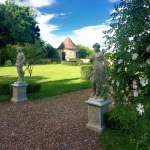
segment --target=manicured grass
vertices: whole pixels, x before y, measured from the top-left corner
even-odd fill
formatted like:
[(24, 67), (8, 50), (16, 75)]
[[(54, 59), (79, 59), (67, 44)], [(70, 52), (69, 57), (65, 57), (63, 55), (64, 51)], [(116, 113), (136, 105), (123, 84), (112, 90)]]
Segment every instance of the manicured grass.
[(130, 142), (130, 138), (128, 134), (125, 134), (118, 130), (114, 130), (107, 128), (102, 132), (102, 134), (100, 136), (100, 141), (103, 143), (102, 150), (134, 150), (136, 149), (136, 145), (135, 144)]
[[(32, 77), (30, 78), (29, 74), (26, 70), (25, 75), (25, 82), (28, 84), (35, 82), (33, 83), (39, 83), (41, 84), (41, 88), (40, 92), (27, 94), (27, 97), (30, 99), (35, 99), (45, 97), (62, 94), (63, 93), (79, 90), (79, 89), (90, 88), (91, 86), (90, 82), (89, 81), (85, 81), (81, 79), (80, 68), (80, 66), (69, 66), (58, 64), (49, 64), (47, 65), (35, 65), (33, 70)], [(0, 84), (12, 84), (16, 81), (17, 81), (18, 76), (15, 65), (12, 67), (0, 67)], [(2, 96), (1, 95), (0, 100), (5, 100), (10, 99), (10, 96)]]

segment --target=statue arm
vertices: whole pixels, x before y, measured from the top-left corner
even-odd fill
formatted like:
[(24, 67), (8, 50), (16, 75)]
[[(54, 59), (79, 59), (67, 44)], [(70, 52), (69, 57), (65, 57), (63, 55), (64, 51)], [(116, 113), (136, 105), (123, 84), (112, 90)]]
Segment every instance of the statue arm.
[(94, 55), (93, 54), (91, 58), (90, 59), (91, 64), (92, 63), (94, 59)]

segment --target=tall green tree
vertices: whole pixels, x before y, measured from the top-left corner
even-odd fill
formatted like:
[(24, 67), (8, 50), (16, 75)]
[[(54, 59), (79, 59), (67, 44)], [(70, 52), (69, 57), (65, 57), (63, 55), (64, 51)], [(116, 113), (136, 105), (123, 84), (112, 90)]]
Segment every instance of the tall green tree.
[[(32, 9), (27, 6), (22, 6), (18, 4), (14, 1), (12, 2), (6, 1), (5, 4), (0, 4), (0, 58), (3, 58), (2, 56), (5, 49), (3, 48), (8, 44), (13, 44), (11, 45), (18, 44), (22, 45), (25, 43), (29, 43), (34, 44), (35, 42), (35, 40), (40, 40), (40, 30), (35, 19), (36, 17), (36, 12)], [(0, 61), (1, 61), (0, 63), (5, 61), (2, 59)]]
[(52, 58), (56, 57), (56, 49), (50, 44), (46, 42), (44, 42), (43, 49), (46, 54), (46, 58)]
[(115, 6), (115, 10), (113, 14), (109, 30), (104, 32), (106, 39), (105, 43), (107, 47), (107, 51), (111, 51), (109, 50), (112, 49), (112, 55), (109, 55), (109, 59), (113, 62), (113, 65), (108, 68), (109, 77), (108, 82), (113, 87), (113, 91), (109, 94), (112, 94), (114, 98), (115, 102), (115, 109), (117, 113), (112, 114), (116, 117), (117, 115), (122, 126), (122, 130), (126, 131), (132, 135), (132, 141), (134, 141), (137, 146), (137, 150), (144, 149), (149, 149), (150, 135), (150, 105), (149, 101), (150, 97), (150, 39), (150, 4), (149, 0), (121, 0), (120, 4)]
[(26, 69), (29, 73), (31, 78), (33, 70), (35, 63), (37, 63), (38, 60), (44, 58), (45, 56), (45, 54), (43, 53), (41, 45), (40, 40), (36, 40), (35, 43), (36, 44), (25, 43), (23, 49), (26, 59)]
[(76, 45), (78, 49), (79, 57), (80, 58), (89, 58), (94, 52), (88, 47), (81, 45), (83, 44), (80, 44)]

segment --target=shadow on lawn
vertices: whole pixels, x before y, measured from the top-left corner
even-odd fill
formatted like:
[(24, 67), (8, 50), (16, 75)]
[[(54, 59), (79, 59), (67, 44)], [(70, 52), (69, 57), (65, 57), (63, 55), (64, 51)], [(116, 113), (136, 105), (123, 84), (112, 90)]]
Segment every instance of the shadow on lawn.
[[(50, 96), (59, 95), (61, 94), (70, 92), (79, 90), (81, 89), (90, 88), (91, 86), (90, 82), (85, 80), (81, 80), (81, 78), (72, 78), (57, 80), (45, 81), (46, 79), (50, 79), (42, 76), (32, 76), (31, 78), (29, 77), (25, 77), (25, 82), (28, 84), (37, 83), (41, 83), (41, 87), (40, 92), (32, 93), (28, 93), (27, 96), (30, 99), (36, 99)], [(4, 77), (5, 76), (0, 76), (0, 84), (13, 84), (17, 79), (17, 77), (11, 77), (11, 74), (10, 76)]]
[(57, 95), (61, 95), (61, 94), (70, 92), (75, 91), (82, 89), (90, 88), (91, 86), (90, 82), (88, 81), (81, 80), (80, 78), (69, 78), (67, 79), (51, 81), (46, 82), (48, 81), (46, 81), (41, 83), (41, 88), (40, 92), (36, 93), (27, 94), (30, 99), (34, 99), (46, 97), (51, 96)]
[[(8, 76), (0, 76), (0, 84), (12, 84), (18, 80), (18, 77), (14, 77), (10, 75), (6, 75)], [(25, 77), (25, 82), (28, 83), (32, 83), (32, 82), (36, 83), (40, 80), (47, 79), (49, 79), (44, 77), (44, 78), (41, 76), (37, 76), (33, 77), (35, 76), (31, 77), (26, 77), (25, 75), (24, 79)]]

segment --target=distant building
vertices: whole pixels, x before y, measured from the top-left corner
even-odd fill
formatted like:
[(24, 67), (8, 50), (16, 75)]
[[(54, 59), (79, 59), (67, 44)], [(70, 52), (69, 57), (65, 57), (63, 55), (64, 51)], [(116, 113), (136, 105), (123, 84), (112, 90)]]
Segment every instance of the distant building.
[(58, 60), (59, 62), (64, 61), (73, 61), (78, 59), (78, 50), (76, 46), (68, 36), (60, 45), (57, 49), (58, 56)]

